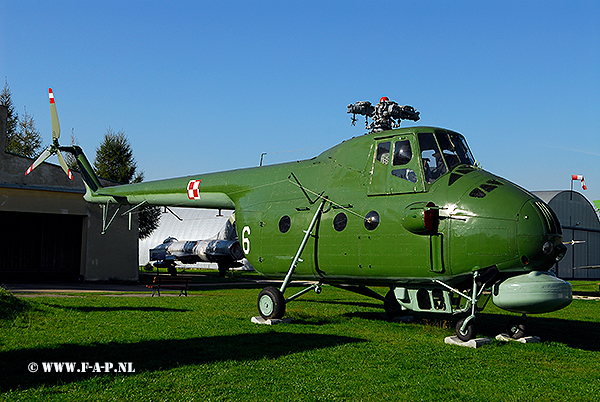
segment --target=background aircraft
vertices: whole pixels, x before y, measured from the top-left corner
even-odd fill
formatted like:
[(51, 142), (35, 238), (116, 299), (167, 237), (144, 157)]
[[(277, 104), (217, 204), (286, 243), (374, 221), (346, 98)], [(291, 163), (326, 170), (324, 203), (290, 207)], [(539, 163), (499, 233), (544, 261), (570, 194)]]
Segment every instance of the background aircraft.
[(233, 215), (226, 223), (225, 227), (212, 239), (204, 240), (178, 241), (175, 237), (170, 237), (164, 240), (163, 243), (149, 250), (150, 257), (150, 261), (156, 261), (155, 266), (160, 267), (175, 268), (175, 260), (185, 264), (191, 264), (199, 262), (213, 262), (218, 264), (220, 276), (224, 276), (229, 268), (238, 267), (243, 265), (240, 261), (245, 257), (237, 237)]
[[(565, 254), (560, 225), (553, 211), (540, 199), (509, 181), (478, 168), (463, 136), (453, 131), (432, 127), (414, 127), (391, 130), (403, 119), (418, 120), (419, 114), (411, 106), (401, 106), (384, 98), (375, 106), (363, 101), (348, 106), (348, 113), (365, 115), (370, 133), (345, 141), (310, 160), (103, 188), (80, 147), (60, 147), (58, 119), (53, 94), (49, 90), (54, 142), (32, 165), (28, 173), (53, 153), (70, 152), (75, 156), (87, 187), (85, 200), (103, 205), (105, 211), (112, 205), (158, 205), (229, 209), (235, 210), (239, 239), (245, 255), (256, 270), (268, 277), (284, 279), (281, 288), (267, 287), (258, 295), (258, 310), (264, 319), (283, 317), (287, 303), (311, 290), (321, 292), (321, 284), (329, 284), (381, 300), (388, 315), (404, 314), (407, 310), (467, 315), (456, 324), (456, 334), (462, 341), (475, 337), (475, 317), (489, 294), (498, 307), (522, 314), (507, 325), (510, 336), (519, 337), (525, 333), (525, 314), (550, 312), (567, 306), (571, 301), (571, 286), (547, 271)], [(283, 296), (292, 278), (316, 281), (313, 285), (287, 298)], [(388, 287), (385, 297), (367, 286)]]

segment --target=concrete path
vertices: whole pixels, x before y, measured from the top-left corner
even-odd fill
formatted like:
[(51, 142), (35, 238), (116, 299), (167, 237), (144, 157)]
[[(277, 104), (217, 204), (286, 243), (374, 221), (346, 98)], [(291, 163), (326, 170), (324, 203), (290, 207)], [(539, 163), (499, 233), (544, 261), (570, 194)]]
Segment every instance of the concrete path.
[[(52, 295), (61, 294), (94, 293), (101, 293), (131, 295), (144, 295), (151, 296), (152, 290), (147, 288), (145, 284), (114, 284), (92, 283), (82, 283), (80, 284), (72, 283), (63, 284), (59, 283), (55, 284), (36, 283), (32, 284), (6, 284), (2, 286), (16, 296)], [(250, 288), (254, 287), (258, 289), (263, 287), (270, 286), (281, 287), (281, 281), (274, 281), (257, 278), (247, 279), (246, 278), (229, 282), (199, 282), (190, 284), (189, 289), (191, 292), (199, 288)], [(165, 295), (179, 295), (179, 290), (161, 290), (161, 294), (166, 291)], [(292, 286), (310, 286), (313, 282), (292, 282)]]

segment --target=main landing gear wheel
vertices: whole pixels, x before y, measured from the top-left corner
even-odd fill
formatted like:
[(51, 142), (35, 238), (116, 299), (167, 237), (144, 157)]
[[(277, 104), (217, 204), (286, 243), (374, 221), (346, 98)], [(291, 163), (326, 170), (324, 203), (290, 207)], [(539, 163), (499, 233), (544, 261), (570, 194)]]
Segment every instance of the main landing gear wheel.
[(279, 319), (283, 317), (285, 313), (285, 300), (280, 290), (274, 287), (265, 287), (260, 293), (258, 297), (258, 309), (261, 316), (265, 319)]
[(401, 316), (405, 314), (406, 310), (403, 309), (401, 305), (397, 302), (396, 297), (394, 291), (390, 289), (387, 293), (385, 297), (387, 301), (384, 301), (384, 309), (387, 315), (392, 318)]
[(476, 327), (473, 318), (468, 322), (466, 328), (463, 330), (461, 330), (463, 324), (468, 317), (459, 320), (456, 325), (455, 331), (457, 336), (461, 341), (466, 342), (474, 338), (476, 334)]
[(526, 316), (524, 315), (521, 317), (514, 317), (509, 320), (506, 329), (509, 336), (514, 339), (518, 339), (522, 338), (525, 334), (526, 330)]

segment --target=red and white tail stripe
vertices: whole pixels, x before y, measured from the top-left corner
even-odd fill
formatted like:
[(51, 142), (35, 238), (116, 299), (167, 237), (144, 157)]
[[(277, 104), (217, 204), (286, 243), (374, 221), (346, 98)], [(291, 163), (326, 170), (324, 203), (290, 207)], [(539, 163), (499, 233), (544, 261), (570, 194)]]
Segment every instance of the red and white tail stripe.
[(52, 88), (49, 88), (49, 101), (51, 104), (55, 103), (55, 101), (53, 93)]
[(584, 176), (582, 175), (572, 175), (572, 179), (573, 181), (576, 180), (581, 181), (583, 190), (587, 190), (587, 187), (584, 180)]

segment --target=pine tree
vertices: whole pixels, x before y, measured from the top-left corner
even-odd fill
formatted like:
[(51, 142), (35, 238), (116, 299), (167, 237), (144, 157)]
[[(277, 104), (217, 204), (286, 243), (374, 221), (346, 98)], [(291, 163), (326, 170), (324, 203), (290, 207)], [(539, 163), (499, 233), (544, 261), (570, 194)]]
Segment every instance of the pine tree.
[(26, 108), (24, 113), (18, 121), (18, 131), (16, 135), (14, 135), (7, 139), (7, 148), (10, 152), (27, 157), (34, 158), (39, 155), (42, 149), (42, 139), (40, 133), (35, 126), (35, 122), (32, 115), (28, 114)]
[(137, 167), (129, 141), (123, 131), (115, 132), (109, 127), (106, 133), (103, 141), (96, 150), (96, 156), (94, 162), (94, 168), (98, 176), (126, 184), (133, 182)]
[(15, 110), (12, 100), (12, 95), (7, 81), (5, 81), (5, 85), (0, 95), (0, 105), (7, 107), (7, 130), (6, 134), (7, 138), (6, 147), (5, 151), (24, 156), (34, 158), (42, 151), (42, 138), (35, 126), (35, 122), (32, 115), (28, 114), (26, 110), (23, 116), (19, 119), (18, 113)]
[[(139, 239), (144, 239), (150, 236), (154, 230), (158, 228), (160, 221), (161, 216), (161, 212), (160, 207), (152, 206), (145, 206), (140, 208), (138, 216), (139, 235)], [(143, 172), (136, 173), (132, 183), (140, 183), (144, 180), (144, 176)]]
[[(79, 171), (79, 167), (77, 161), (77, 160), (73, 154), (69, 153), (65, 153), (64, 156), (67, 165), (71, 171)], [(74, 134), (74, 129), (72, 128), (70, 145), (73, 146), (77, 145), (78, 146), (79, 144)]]
[[(124, 184), (135, 183), (143, 182), (143, 172), (138, 172), (136, 163), (131, 146), (124, 132), (120, 131), (116, 133), (109, 127), (100, 146), (96, 150), (96, 156), (94, 162), (94, 169), (97, 175), (103, 178), (113, 180)], [(144, 206), (139, 209), (139, 238), (143, 239), (149, 236), (159, 225), (161, 213), (159, 207), (151, 206)]]
[(8, 146), (13, 142), (14, 137), (18, 134), (18, 115), (15, 109), (12, 101), (12, 97), (10, 87), (5, 80), (5, 85), (0, 95), (0, 105), (6, 106), (8, 110), (7, 117), (7, 144), (6, 151), (13, 152)]

